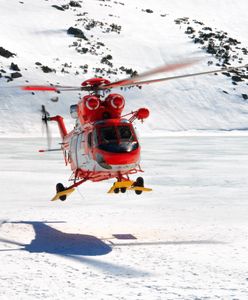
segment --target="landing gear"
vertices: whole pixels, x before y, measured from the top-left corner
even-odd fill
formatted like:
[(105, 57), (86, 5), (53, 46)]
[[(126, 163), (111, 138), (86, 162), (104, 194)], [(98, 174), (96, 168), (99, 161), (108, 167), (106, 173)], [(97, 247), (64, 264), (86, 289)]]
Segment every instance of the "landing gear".
[[(144, 187), (144, 179), (142, 177), (138, 177), (134, 183), (133, 186), (136, 187)], [(135, 190), (135, 193), (138, 195), (142, 194), (143, 191), (141, 190)]]
[[(57, 193), (65, 191), (66, 189), (62, 183), (58, 183), (56, 186), (56, 189)], [(58, 198), (62, 201), (65, 201), (67, 197), (66, 195), (63, 195)]]
[(108, 192), (109, 193), (120, 193), (118, 192), (124, 193), (128, 190), (136, 191), (135, 192), (138, 196), (144, 192), (148, 192), (153, 190), (152, 189), (144, 187), (144, 179), (141, 177), (139, 177), (135, 180), (137, 181), (132, 181), (128, 178), (122, 177), (124, 178), (120, 178), (117, 182), (115, 182)]
[(127, 189), (128, 188), (122, 187), (124, 188), (120, 188), (121, 192), (121, 193), (125, 193)]

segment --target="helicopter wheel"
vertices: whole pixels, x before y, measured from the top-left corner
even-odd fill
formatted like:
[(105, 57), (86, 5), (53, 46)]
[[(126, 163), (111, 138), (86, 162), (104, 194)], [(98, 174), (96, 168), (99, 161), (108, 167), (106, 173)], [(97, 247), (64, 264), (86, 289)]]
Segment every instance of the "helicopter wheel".
[(119, 193), (119, 188), (115, 188), (114, 191), (114, 193), (117, 193), (115, 194)]
[[(57, 193), (60, 192), (65, 191), (63, 190), (67, 190), (66, 189), (62, 183), (58, 183), (56, 186), (56, 189)], [(65, 201), (67, 197), (65, 194), (64, 196), (60, 196), (59, 198), (61, 201)]]
[[(138, 177), (135, 182), (134, 185), (135, 186), (140, 187), (144, 187), (144, 179), (142, 177)], [(138, 195), (142, 194), (142, 191), (135, 190), (135, 193)]]
[(125, 193), (126, 192), (126, 188), (120, 188), (121, 192), (121, 193)]

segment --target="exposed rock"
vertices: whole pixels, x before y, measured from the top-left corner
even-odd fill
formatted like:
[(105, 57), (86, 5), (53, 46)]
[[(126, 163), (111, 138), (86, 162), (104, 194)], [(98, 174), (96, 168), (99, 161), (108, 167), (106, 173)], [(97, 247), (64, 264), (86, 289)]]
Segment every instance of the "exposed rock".
[(44, 73), (47, 73), (56, 72), (56, 70), (52, 69), (47, 66), (42, 66), (41, 68)]
[(10, 68), (11, 70), (16, 71), (20, 71), (20, 70), (17, 64), (14, 64), (12, 61)]
[(195, 32), (195, 31), (192, 27), (188, 26), (186, 31), (184, 32), (187, 34), (191, 34)]
[(81, 7), (80, 3), (76, 1), (70, 1), (69, 4), (71, 7)]
[(212, 28), (208, 27), (203, 27), (202, 30), (205, 30), (212, 31)]
[(101, 63), (106, 64), (111, 67), (113, 67), (113, 63), (108, 60), (113, 58), (112, 57), (111, 55), (108, 55), (106, 56), (101, 59)]
[(13, 72), (15, 73), (11, 73), (11, 78), (13, 79), (17, 78), (22, 77), (22, 74), (18, 72)]
[(65, 10), (69, 9), (69, 5), (67, 4), (63, 5), (62, 4), (62, 8)]
[(36, 62), (35, 65), (41, 66), (42, 64), (40, 62)]
[(73, 35), (78, 38), (81, 38), (85, 40), (88, 40), (85, 36), (82, 30), (78, 29), (79, 28), (70, 27), (67, 31), (67, 33)]
[(236, 75), (234, 76), (232, 76), (232, 80), (235, 82), (239, 82), (243, 80), (242, 79), (240, 76)]
[(246, 100), (248, 99), (248, 95), (246, 94), (242, 94), (243, 99)]
[(148, 13), (153, 13), (153, 10), (149, 9), (144, 9), (146, 10), (141, 10)]
[(57, 10), (64, 11), (65, 9), (61, 6), (56, 5), (52, 5), (52, 7), (56, 8)]
[(7, 50), (2, 47), (0, 47), (0, 55), (6, 58), (12, 57), (16, 55), (16, 54), (13, 53)]
[(222, 72), (222, 74), (228, 77), (231, 77), (231, 74), (228, 72)]

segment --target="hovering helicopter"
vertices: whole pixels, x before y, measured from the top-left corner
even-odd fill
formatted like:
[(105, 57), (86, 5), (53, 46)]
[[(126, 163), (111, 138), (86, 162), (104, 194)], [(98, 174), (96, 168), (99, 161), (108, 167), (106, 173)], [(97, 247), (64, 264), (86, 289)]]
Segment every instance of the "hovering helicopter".
[[(64, 156), (65, 164), (71, 166), (72, 174), (69, 180), (73, 182), (70, 186), (66, 187), (61, 183), (56, 184), (56, 195), (51, 199), (54, 201), (59, 199), (63, 201), (74, 191), (76, 187), (89, 180), (96, 182), (113, 178), (117, 180), (108, 191), (108, 193), (124, 193), (128, 190), (133, 190), (137, 195), (153, 190), (144, 186), (144, 181), (143, 177), (139, 177), (135, 180), (131, 180), (129, 176), (143, 171), (140, 165), (140, 157), (141, 147), (136, 133), (133, 124), (136, 119), (142, 121), (149, 117), (149, 110), (146, 108), (140, 108), (127, 114), (121, 115), (125, 106), (125, 99), (121, 94), (113, 93), (106, 96), (100, 92), (120, 87), (138, 86), (182, 78), (227, 71), (248, 66), (231, 67), (227, 68), (196, 73), (141, 81), (145, 77), (160, 73), (167, 72), (186, 67), (194, 63), (199, 60), (187, 61), (166, 65), (146, 72), (136, 76), (113, 82), (103, 78), (95, 78), (89, 79), (83, 82), (80, 87), (52, 85), (52, 86), (35, 85), (21, 86), (22, 90), (29, 91), (48, 91), (52, 92), (69, 91), (82, 91), (89, 92), (78, 103), (70, 106), (70, 111), (71, 117), (75, 119), (75, 126), (73, 130), (68, 132), (66, 128), (62, 117), (58, 115), (51, 117), (43, 105), (42, 108), (42, 120), (45, 124), (48, 132), (48, 122), (53, 121), (57, 122), (62, 140), (61, 147)], [(49, 148), (46, 150), (39, 150), (41, 152), (58, 150)]]

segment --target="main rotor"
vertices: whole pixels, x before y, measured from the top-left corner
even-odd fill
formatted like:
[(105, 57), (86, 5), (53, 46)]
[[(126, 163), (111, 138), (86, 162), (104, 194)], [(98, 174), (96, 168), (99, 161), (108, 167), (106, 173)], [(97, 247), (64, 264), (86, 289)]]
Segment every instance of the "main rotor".
[(27, 85), (21, 86), (21, 89), (27, 91), (51, 91), (55, 92), (68, 91), (83, 91), (96, 93), (99, 91), (109, 90), (109, 89), (121, 87), (140, 86), (150, 84), (172, 80), (190, 77), (223, 72), (232, 71), (236, 69), (244, 68), (248, 68), (248, 64), (240, 66), (224, 68), (220, 69), (200, 72), (196, 73), (186, 74), (168, 77), (164, 77), (155, 79), (142, 80), (152, 75), (159, 74), (174, 71), (178, 69), (184, 68), (199, 62), (199, 59), (192, 59), (166, 65), (147, 71), (136, 76), (112, 82), (104, 78), (93, 78), (86, 80), (82, 82), (81, 86), (73, 86), (51, 85)]

